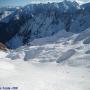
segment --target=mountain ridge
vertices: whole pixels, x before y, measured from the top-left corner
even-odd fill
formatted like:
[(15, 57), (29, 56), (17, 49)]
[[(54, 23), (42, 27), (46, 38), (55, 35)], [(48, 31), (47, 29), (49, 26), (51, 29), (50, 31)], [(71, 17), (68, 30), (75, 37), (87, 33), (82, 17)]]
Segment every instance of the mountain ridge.
[[(90, 3), (88, 3), (80, 5), (77, 2), (73, 1), (74, 2), (68, 1), (63, 1), (65, 2), (56, 3), (38, 4), (31, 4), (24, 7), (18, 8), (18, 9), (14, 11), (14, 15), (13, 15), (11, 20), (7, 23), (3, 22), (6, 24), (6, 28), (3, 24), (2, 26), (2, 19), (0, 22), (0, 29), (6, 32), (6, 35), (8, 31), (10, 34), (7, 40), (7, 36), (6, 37), (6, 41), (4, 41), (9, 48), (11, 47), (16, 48), (22, 45), (26, 44), (31, 41), (37, 38), (40, 38), (53, 35), (59, 31), (63, 29), (67, 31), (75, 33), (79, 33), (90, 27), (89, 19), (90, 15), (90, 11), (89, 13), (90, 7)], [(19, 41), (20, 45), (18, 43), (18, 46), (14, 47), (9, 45), (13, 45), (11, 43), (15, 42), (13, 40), (17, 41), (17, 39), (22, 41)], [(17, 38), (16, 40), (12, 38)], [(2, 38), (1, 36), (0, 38)], [(2, 41), (1, 39), (0, 41)]]

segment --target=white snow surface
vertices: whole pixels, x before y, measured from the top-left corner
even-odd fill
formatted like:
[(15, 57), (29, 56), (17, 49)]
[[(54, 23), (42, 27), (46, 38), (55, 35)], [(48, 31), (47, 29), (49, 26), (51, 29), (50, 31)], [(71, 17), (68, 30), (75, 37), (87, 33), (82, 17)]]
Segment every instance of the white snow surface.
[[(11, 50), (6, 53), (1, 51), (0, 52), (0, 86), (11, 87), (18, 87), (18, 90), (90, 90), (90, 55), (89, 38), (87, 39), (89, 36), (90, 29), (88, 29), (83, 32), (78, 34), (75, 34), (63, 31), (63, 30), (53, 36), (39, 39), (34, 40), (30, 45), (23, 46), (15, 50)], [(89, 43), (84, 43), (87, 42)]]

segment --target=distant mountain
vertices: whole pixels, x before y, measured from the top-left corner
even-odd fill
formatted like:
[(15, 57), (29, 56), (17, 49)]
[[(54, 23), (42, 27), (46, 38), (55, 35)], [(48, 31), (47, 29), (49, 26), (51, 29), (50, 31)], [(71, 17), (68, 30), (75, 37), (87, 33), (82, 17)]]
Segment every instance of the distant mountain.
[[(41, 4), (31, 4), (24, 7), (17, 7), (11, 11), (6, 9), (3, 13), (0, 13), (0, 36), (0, 41), (4, 43), (10, 48), (16, 48), (20, 46), (28, 43), (35, 39), (45, 37), (54, 35), (54, 34), (59, 32), (61, 30), (66, 30), (67, 32), (80, 33), (80, 32), (85, 30), (90, 27), (90, 3), (88, 3), (81, 5), (79, 4), (75, 1), (70, 1), (64, 0), (63, 2), (57, 3), (49, 3), (45, 4), (39, 3)], [(5, 12), (9, 14), (5, 15)], [(5, 17), (3, 18), (1, 18), (1, 17)]]

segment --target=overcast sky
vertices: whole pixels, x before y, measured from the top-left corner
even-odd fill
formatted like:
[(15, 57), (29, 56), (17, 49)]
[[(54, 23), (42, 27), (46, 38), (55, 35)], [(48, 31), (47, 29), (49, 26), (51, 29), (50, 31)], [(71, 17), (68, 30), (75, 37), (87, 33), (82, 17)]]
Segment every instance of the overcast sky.
[[(39, 3), (42, 2), (40, 3), (45, 2), (49, 2), (58, 1), (59, 2), (63, 0), (0, 0), (0, 7), (5, 6), (20, 6), (32, 3)], [(89, 1), (90, 1), (90, 0), (79, 0), (81, 1), (85, 1), (83, 2)]]

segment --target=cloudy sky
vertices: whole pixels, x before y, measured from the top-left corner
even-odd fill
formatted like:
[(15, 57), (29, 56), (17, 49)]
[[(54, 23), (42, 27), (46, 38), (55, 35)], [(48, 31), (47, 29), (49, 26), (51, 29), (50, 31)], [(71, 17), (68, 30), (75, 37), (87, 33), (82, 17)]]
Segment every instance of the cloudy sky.
[[(24, 5), (32, 3), (36, 3), (45, 2), (49, 2), (58, 1), (58, 2), (63, 0), (0, 0), (0, 7), (5, 6), (17, 6)], [(90, 1), (90, 0), (81, 0), (79, 1), (84, 1), (85, 2)]]

